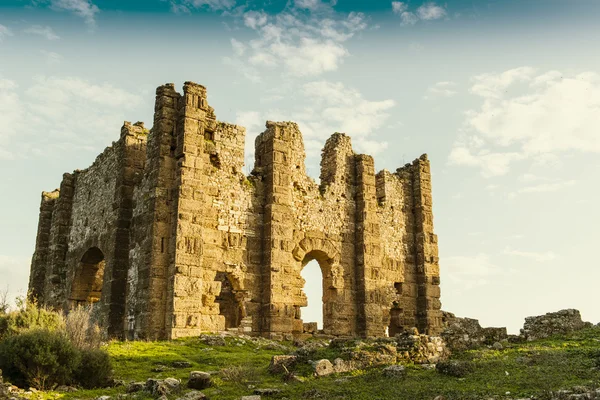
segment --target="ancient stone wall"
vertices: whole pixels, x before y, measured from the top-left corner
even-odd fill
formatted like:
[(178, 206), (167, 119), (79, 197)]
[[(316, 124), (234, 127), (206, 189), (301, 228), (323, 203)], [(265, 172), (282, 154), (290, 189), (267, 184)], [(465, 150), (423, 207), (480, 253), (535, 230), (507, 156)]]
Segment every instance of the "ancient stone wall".
[(217, 121), (204, 87), (187, 81), (180, 95), (171, 83), (157, 88), (153, 128), (148, 133), (142, 124), (124, 124), (120, 139), (107, 149), (89, 169), (65, 175), (59, 192), (43, 194), (38, 233), (30, 281), (31, 295), (50, 306), (67, 308), (79, 303), (95, 303), (111, 335), (150, 339), (196, 335), (202, 332), (232, 329), (281, 339), (305, 333), (301, 310), (307, 303), (301, 271), (308, 262), (315, 259), (321, 267), (323, 291), (324, 333), (337, 336), (383, 336), (416, 327), (423, 333), (438, 334), (441, 325), (437, 238), (433, 232), (429, 162), (425, 156), (393, 173), (382, 171), (376, 175), (373, 157), (354, 153), (349, 136), (337, 132), (326, 141), (322, 154), (320, 184), (306, 175), (304, 144), (297, 124), (290, 122), (267, 122), (265, 131), (256, 138), (255, 165), (250, 176), (243, 175), (245, 128)]

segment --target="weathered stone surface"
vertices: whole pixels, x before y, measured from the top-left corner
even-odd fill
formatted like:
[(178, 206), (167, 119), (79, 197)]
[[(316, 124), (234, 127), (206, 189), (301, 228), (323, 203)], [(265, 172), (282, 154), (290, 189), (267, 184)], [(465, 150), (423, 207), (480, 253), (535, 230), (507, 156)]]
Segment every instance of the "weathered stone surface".
[(249, 396), (243, 396), (242, 395), (241, 400), (261, 400), (261, 396), (259, 395), (251, 395)]
[(127, 386), (126, 391), (128, 393), (132, 393), (141, 391), (145, 389), (146, 385), (146, 383), (144, 382), (134, 382), (132, 383), (131, 383)]
[(508, 339), (507, 329), (503, 327), (499, 328), (493, 327), (482, 328), (478, 320), (470, 318), (460, 318), (451, 313), (444, 312), (444, 331), (440, 334), (451, 350), (461, 350), (480, 347), (484, 345), (492, 345), (498, 342)]
[(208, 397), (201, 392), (194, 390), (193, 390), (178, 398), (177, 400), (206, 400), (207, 398)]
[(276, 374), (285, 373), (289, 372), (290, 368), (295, 364), (297, 360), (297, 356), (293, 355), (277, 355), (272, 357), (271, 362), (268, 368), (270, 373)]
[(333, 365), (329, 360), (325, 359), (321, 359), (313, 363), (313, 366), (315, 373), (316, 376), (324, 376), (329, 375), (336, 372), (334, 371)]
[(195, 389), (201, 390), (206, 388), (211, 385), (211, 377), (209, 373), (198, 371), (191, 371), (187, 386), (190, 388)]
[(245, 128), (217, 121), (213, 107), (208, 106), (206, 87), (187, 81), (180, 95), (171, 83), (157, 88), (153, 126), (149, 131), (140, 123), (124, 123), (119, 139), (104, 151), (89, 168), (64, 175), (59, 191), (42, 193), (38, 230), (30, 277), (30, 293), (43, 305), (66, 309), (81, 303), (93, 303), (110, 335), (132, 339), (176, 338), (210, 332), (233, 331), (281, 339), (316, 333), (316, 325), (302, 321), (301, 308), (307, 305), (301, 269), (311, 260), (317, 260), (322, 270), (324, 322), (323, 331), (325, 335), (375, 337), (392, 336), (415, 327), (423, 334), (437, 335), (442, 328), (438, 246), (433, 224), (430, 163), (425, 155), (393, 172), (376, 172), (373, 157), (354, 153), (349, 136), (335, 132), (323, 146), (319, 184), (306, 175), (304, 143), (296, 123), (267, 121), (265, 130), (255, 140), (255, 162), (250, 176), (244, 174)]
[(520, 334), (528, 340), (532, 340), (549, 337), (553, 335), (570, 333), (571, 332), (582, 329), (587, 325), (583, 322), (579, 311), (574, 309), (565, 309), (557, 312), (553, 312), (540, 316), (532, 316), (525, 319), (524, 326)]

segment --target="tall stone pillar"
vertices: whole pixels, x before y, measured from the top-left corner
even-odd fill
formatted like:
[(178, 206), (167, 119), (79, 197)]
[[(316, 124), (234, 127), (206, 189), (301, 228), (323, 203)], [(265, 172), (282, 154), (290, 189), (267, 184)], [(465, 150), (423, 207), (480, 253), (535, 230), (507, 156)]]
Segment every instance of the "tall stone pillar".
[(385, 289), (381, 286), (382, 282), (378, 278), (381, 274), (382, 262), (381, 257), (380, 228), (377, 214), (376, 183), (373, 157), (366, 155), (356, 155), (356, 278), (358, 313), (358, 328), (360, 336), (384, 336), (385, 328), (389, 323), (389, 312), (385, 312), (389, 307)]
[(291, 208), (292, 199), (291, 174), (291, 161), (292, 157), (291, 140), (291, 133), (293, 128), (284, 123), (276, 123), (268, 122), (266, 131), (257, 138), (257, 154), (260, 154), (260, 166), (264, 173), (265, 201), (263, 241), (264, 256), (263, 263), (263, 332), (270, 332), (274, 338), (278, 338), (290, 336), (293, 330), (296, 309), (293, 304), (291, 296), (286, 291), (287, 284), (286, 279), (291, 278), (291, 270), (295, 262), (291, 252), (291, 245), (293, 238), (293, 216)]
[(57, 309), (61, 309), (66, 306), (67, 293), (65, 293), (66, 287), (66, 256), (68, 248), (69, 236), (71, 228), (71, 219), (74, 190), (76, 179), (76, 174), (71, 174), (65, 173), (59, 189), (60, 193), (55, 205), (51, 223), (48, 267), (46, 270), (46, 281), (44, 301), (44, 305)]
[(199, 334), (203, 331), (213, 331), (224, 330), (224, 318), (219, 315), (218, 305), (214, 305), (214, 299), (220, 292), (220, 283), (215, 281), (215, 272), (203, 266), (202, 224), (205, 208), (213, 206), (205, 192), (208, 185), (208, 177), (205, 171), (204, 153), (205, 139), (205, 133), (214, 131), (214, 116), (208, 106), (205, 87), (191, 82), (185, 82), (183, 96), (180, 101), (178, 113), (175, 156), (177, 160), (174, 200), (175, 206), (172, 217), (175, 222), (171, 235), (175, 240), (173, 251), (174, 255), (174, 262), (170, 269), (169, 293), (167, 322), (170, 327), (170, 338)]
[(172, 261), (172, 254), (169, 250), (171, 242), (174, 177), (176, 165), (174, 154), (175, 139), (174, 135), (178, 103), (180, 95), (175, 91), (173, 83), (157, 87), (155, 104), (154, 125), (148, 137), (147, 150), (146, 174), (142, 186), (149, 192), (143, 199), (143, 203), (137, 207), (145, 211), (137, 217), (137, 225), (148, 227), (148, 232), (139, 232), (142, 250), (139, 259), (135, 261), (138, 272), (136, 317), (135, 328), (138, 337), (152, 339), (167, 337), (166, 316), (168, 269)]
[(421, 332), (433, 335), (441, 333), (441, 315), (439, 263), (437, 237), (434, 233), (433, 226), (430, 162), (425, 154), (423, 156), (413, 162), (413, 187), (415, 222), (414, 226), (415, 231), (416, 266), (418, 287), (417, 306), (417, 328)]
[(111, 274), (107, 285), (103, 290), (105, 298), (109, 301), (108, 308), (108, 333), (110, 337), (122, 338), (127, 328), (125, 321), (127, 277), (130, 264), (129, 256), (130, 244), (130, 231), (133, 213), (133, 201), (134, 187), (139, 184), (143, 175), (146, 153), (146, 137), (147, 131), (141, 123), (132, 125), (126, 121), (121, 130), (121, 134), (118, 146), (118, 174), (116, 180), (116, 188), (114, 196), (114, 204), (118, 209), (114, 238), (112, 256), (108, 270)]
[(38, 301), (43, 304), (45, 285), (46, 271), (49, 265), (48, 260), (50, 252), (49, 246), (50, 244), (50, 235), (52, 220), (52, 215), (60, 192), (56, 190), (52, 192), (42, 192), (35, 251), (32, 261), (30, 273), (29, 288), (28, 296), (30, 300)]

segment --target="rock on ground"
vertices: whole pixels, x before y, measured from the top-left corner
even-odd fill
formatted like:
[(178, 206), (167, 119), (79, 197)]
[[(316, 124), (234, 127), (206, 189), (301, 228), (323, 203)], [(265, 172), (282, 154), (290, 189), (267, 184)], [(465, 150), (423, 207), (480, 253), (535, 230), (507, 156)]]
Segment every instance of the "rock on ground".
[(402, 378), (406, 376), (406, 371), (404, 366), (398, 365), (393, 365), (386, 367), (383, 371), (383, 375), (390, 378)]
[(211, 377), (208, 373), (200, 371), (191, 371), (187, 386), (190, 388), (201, 390), (206, 388), (211, 385)]

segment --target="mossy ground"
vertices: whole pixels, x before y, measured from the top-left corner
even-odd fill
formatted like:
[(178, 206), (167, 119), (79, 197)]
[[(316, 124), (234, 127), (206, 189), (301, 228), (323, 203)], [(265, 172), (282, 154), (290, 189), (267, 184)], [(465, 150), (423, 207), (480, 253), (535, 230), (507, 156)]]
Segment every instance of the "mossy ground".
[[(549, 392), (581, 385), (592, 387), (600, 386), (600, 328), (591, 328), (569, 335), (525, 343), (509, 344), (502, 350), (484, 349), (455, 353), (452, 358), (472, 361), (475, 370), (464, 378), (445, 376), (433, 370), (414, 365), (407, 366), (407, 376), (403, 379), (384, 378), (380, 367), (321, 378), (311, 377), (307, 368), (299, 368), (298, 373), (304, 376), (304, 382), (284, 382), (281, 376), (272, 376), (267, 370), (271, 357), (286, 352), (238, 338), (226, 338), (226, 346), (209, 346), (197, 338), (191, 338), (160, 342), (113, 342), (106, 346), (114, 362), (116, 378), (128, 381), (143, 381), (151, 377), (160, 378), (171, 377), (180, 378), (184, 384), (191, 370), (221, 372), (213, 375), (214, 386), (203, 391), (210, 399), (238, 399), (242, 396), (252, 394), (254, 388), (279, 388), (281, 393), (270, 398), (304, 399), (309, 398), (340, 399), (431, 399), (442, 393), (449, 399), (479, 399), (491, 396), (517, 398), (535, 395), (540, 399), (548, 397)], [(81, 399), (92, 399), (102, 394), (113, 395), (125, 392), (125, 387), (110, 389), (80, 391), (73, 393), (45, 393), (44, 398)], [(151, 372), (159, 365), (170, 365), (174, 361), (189, 361), (193, 367), (182, 369), (172, 369), (162, 372)], [(318, 355), (336, 356), (334, 348), (320, 350)]]

